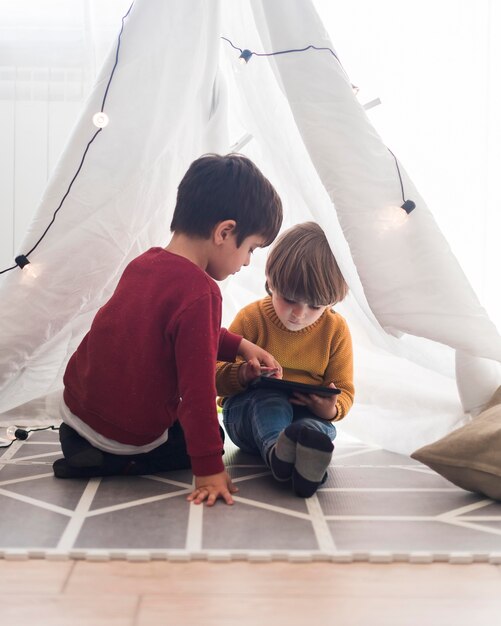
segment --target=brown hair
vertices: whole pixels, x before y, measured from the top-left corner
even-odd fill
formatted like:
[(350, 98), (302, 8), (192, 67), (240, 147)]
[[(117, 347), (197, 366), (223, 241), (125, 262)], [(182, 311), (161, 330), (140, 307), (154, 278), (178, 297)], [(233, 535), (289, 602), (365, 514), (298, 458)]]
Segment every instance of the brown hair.
[(243, 155), (235, 154), (222, 155), (207, 154), (194, 161), (179, 184), (176, 205), (170, 229), (174, 231), (206, 239), (210, 237), (213, 227), (220, 222), (229, 219), (236, 221), (235, 233), (238, 247), (249, 235), (261, 235), (265, 240), (264, 246), (269, 245), (275, 238), (282, 224), (282, 205), (281, 200), (274, 188), (253, 162)]
[(315, 222), (307, 222), (292, 227), (286, 231), (279, 237), (268, 255), (266, 266), (266, 288), (269, 293), (274, 290), (287, 299), (305, 302), (313, 306), (320, 306), (331, 305), (343, 300), (348, 292), (348, 287), (342, 275), (323, 230)]

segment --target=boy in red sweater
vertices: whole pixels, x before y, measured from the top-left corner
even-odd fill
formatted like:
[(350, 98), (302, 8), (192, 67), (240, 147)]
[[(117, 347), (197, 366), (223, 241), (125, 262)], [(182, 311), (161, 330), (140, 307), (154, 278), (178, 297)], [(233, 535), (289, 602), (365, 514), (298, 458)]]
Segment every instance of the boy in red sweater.
[(249, 264), (253, 249), (271, 244), (282, 223), (282, 205), (279, 197), (270, 183), (250, 160), (240, 155), (206, 155), (193, 162), (179, 185), (176, 205), (171, 225), (172, 239), (166, 248), (152, 248), (132, 261), (126, 268), (111, 298), (97, 313), (89, 331), (69, 361), (64, 377), (64, 393), (61, 411), (60, 437), (64, 458), (56, 461), (53, 467), (56, 477), (67, 478), (127, 474), (145, 474), (191, 467), (195, 478), (195, 489), (187, 498), (197, 504), (206, 500), (210, 506), (220, 497), (228, 504), (234, 503), (231, 494), (236, 491), (224, 467), (222, 459), (223, 442), (216, 411), (215, 369), (217, 360), (234, 361), (237, 355), (246, 360), (249, 378), (257, 376), (263, 367), (282, 369), (268, 352), (221, 327), (221, 294), (215, 280), (222, 280)]

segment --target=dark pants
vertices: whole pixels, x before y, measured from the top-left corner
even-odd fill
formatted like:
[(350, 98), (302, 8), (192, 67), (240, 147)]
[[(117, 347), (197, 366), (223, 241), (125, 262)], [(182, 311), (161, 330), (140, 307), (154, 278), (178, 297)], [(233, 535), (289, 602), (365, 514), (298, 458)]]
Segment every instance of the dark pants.
[(63, 422), (58, 430), (63, 454), (68, 464), (77, 467), (102, 467), (106, 474), (145, 474), (191, 468), (191, 462), (187, 452), (184, 434), (178, 420), (169, 428), (167, 441), (156, 448), (147, 453), (127, 455), (118, 455), (98, 450), (72, 428)]

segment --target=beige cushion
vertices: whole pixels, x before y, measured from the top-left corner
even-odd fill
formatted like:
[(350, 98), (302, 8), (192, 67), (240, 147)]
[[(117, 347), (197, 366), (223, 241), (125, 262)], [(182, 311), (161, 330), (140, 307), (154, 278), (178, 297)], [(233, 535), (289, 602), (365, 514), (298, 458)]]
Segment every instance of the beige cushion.
[(501, 500), (501, 386), (496, 392), (485, 410), (471, 422), (433, 443), (425, 446), (414, 452), (411, 457), (425, 464), (450, 481), (463, 489), (483, 494), (493, 499)]

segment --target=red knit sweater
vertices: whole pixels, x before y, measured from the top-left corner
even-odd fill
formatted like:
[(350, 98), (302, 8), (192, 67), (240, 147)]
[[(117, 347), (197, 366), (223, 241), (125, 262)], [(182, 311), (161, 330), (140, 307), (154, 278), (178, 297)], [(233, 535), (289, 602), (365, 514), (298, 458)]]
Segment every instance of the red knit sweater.
[(215, 369), (217, 360), (234, 361), (242, 337), (221, 328), (221, 294), (218, 286), (204, 271), (187, 259), (160, 248), (152, 248), (131, 262), (126, 268), (112, 297), (97, 313), (89, 331), (68, 363), (64, 377), (64, 399), (70, 410), (93, 429), (104, 436), (125, 444), (144, 445), (156, 439), (178, 418), (183, 428), (194, 475), (206, 475), (221, 472), (224, 468), (221, 456), (222, 447), (216, 410)]

